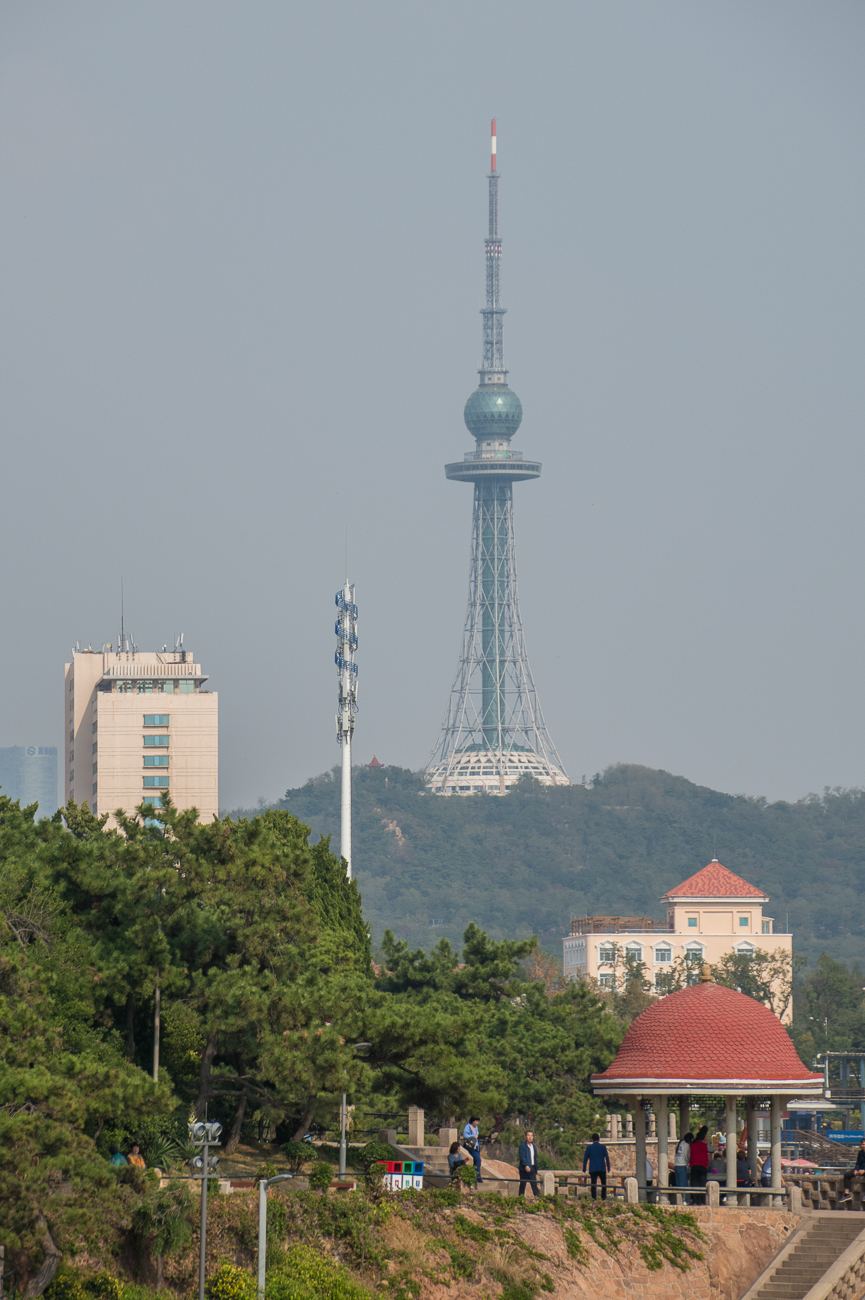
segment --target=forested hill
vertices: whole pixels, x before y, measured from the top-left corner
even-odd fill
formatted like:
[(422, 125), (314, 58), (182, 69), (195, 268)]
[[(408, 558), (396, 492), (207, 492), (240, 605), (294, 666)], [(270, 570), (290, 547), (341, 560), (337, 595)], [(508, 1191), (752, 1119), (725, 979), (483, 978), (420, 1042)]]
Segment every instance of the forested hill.
[[(658, 896), (715, 857), (772, 896), (767, 911), (781, 931), (789, 921), (796, 948), (813, 959), (823, 950), (845, 962), (861, 959), (865, 934), (865, 791), (835, 791), (793, 803), (767, 804), (764, 800), (720, 793), (667, 773), (633, 765), (619, 765), (596, 777), (591, 787), (519, 788), (508, 796), (434, 797), (425, 791), (420, 775), (398, 768), (356, 769), (354, 796), (354, 866), (376, 942), (387, 927), (418, 946), (428, 946), (443, 935), (458, 943), (469, 920), (500, 938), (538, 933), (542, 946), (560, 955), (560, 940), (572, 917), (588, 913), (664, 916)], [(338, 768), (288, 792), (280, 804), (339, 846), (339, 792)]]

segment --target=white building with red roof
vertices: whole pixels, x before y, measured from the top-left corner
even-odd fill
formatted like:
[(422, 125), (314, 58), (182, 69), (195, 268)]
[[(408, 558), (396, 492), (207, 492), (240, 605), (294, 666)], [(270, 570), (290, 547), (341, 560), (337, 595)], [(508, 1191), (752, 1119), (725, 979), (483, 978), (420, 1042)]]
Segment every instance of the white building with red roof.
[[(589, 916), (572, 920), (570, 934), (563, 938), (565, 978), (595, 980), (603, 987), (615, 988), (625, 972), (628, 958), (643, 964), (647, 977), (659, 992), (663, 992), (666, 978), (678, 966), (694, 970), (694, 978), (704, 962), (713, 967), (732, 953), (750, 958), (760, 951), (778, 959), (778, 969), (792, 966), (792, 935), (775, 931), (774, 919), (763, 915), (769, 896), (713, 859), (707, 866), (666, 892), (660, 900), (666, 907), (666, 922), (656, 922), (647, 917)], [(792, 1017), (792, 1001), (785, 1006), (779, 998), (780, 1019), (788, 1024)]]

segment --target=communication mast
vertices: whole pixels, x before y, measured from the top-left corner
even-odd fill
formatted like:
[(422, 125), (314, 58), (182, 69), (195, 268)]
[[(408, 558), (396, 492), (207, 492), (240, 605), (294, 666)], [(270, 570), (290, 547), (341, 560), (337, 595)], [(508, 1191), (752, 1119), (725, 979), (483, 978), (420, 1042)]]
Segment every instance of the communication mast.
[(348, 879), (352, 878), (351, 783), (351, 743), (354, 727), (354, 717), (357, 710), (357, 666), (354, 661), (354, 654), (358, 644), (357, 631), (357, 606), (354, 602), (356, 589), (346, 581), (343, 588), (334, 595), (338, 613), (335, 628), (337, 643), (335, 658), (338, 675), (338, 712), (336, 716), (337, 739), (342, 749), (341, 788), (341, 855), (345, 859)]
[(481, 311), (483, 322), (483, 359), (478, 388), (469, 396), (464, 413), (465, 424), (476, 440), (476, 449), (459, 462), (445, 465), (447, 479), (474, 484), (474, 501), (469, 599), (459, 663), (440, 735), (426, 768), (426, 778), (436, 794), (506, 793), (521, 776), (530, 776), (549, 786), (570, 784), (546, 726), (529, 665), (519, 609), (513, 515), (513, 483), (539, 478), (542, 465), (511, 449), (511, 439), (521, 424), (523, 411), (519, 398), (508, 386), (503, 354), (503, 315), (499, 291), (502, 245), (498, 230), (498, 174), (496, 164), (496, 121), (492, 121), (488, 208), (488, 234), (485, 240), (486, 302)]

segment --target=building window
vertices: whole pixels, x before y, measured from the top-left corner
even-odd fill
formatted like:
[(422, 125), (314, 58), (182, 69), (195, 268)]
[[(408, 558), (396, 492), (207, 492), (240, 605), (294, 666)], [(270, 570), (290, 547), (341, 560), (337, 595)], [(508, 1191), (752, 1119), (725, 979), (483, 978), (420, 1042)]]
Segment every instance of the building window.
[(659, 964), (664, 964), (672, 962), (672, 952), (670, 948), (657, 948), (655, 951), (655, 962)]
[(604, 948), (602, 947), (599, 952), (599, 963), (615, 963), (615, 948)]
[(749, 923), (749, 918), (746, 916), (739, 916), (739, 923), (740, 927), (747, 927)]
[(194, 693), (194, 681), (190, 680), (181, 680), (178, 684), (178, 693)]
[(97, 773), (97, 767), (98, 767), (97, 763), (93, 763), (92, 766), (92, 774), (95, 776)]
[(169, 747), (169, 735), (158, 735), (150, 734), (143, 737), (143, 742), (145, 747)]
[(599, 983), (601, 987), (608, 988), (612, 988), (614, 984), (614, 976), (610, 973), (602, 973), (599, 977)]
[(771, 921), (763, 920), (762, 923), (762, 934), (772, 934), (771, 925)]
[(746, 942), (738, 945), (737, 946), (736, 950), (738, 954), (748, 957), (753, 957), (755, 949), (752, 944)]
[(168, 755), (158, 755), (145, 755), (143, 761), (144, 767), (169, 767), (169, 759)]
[(147, 806), (161, 807), (162, 803), (161, 796), (157, 795), (152, 795), (148, 796), (143, 796), (142, 803)]
[(690, 963), (698, 963), (703, 961), (703, 946), (691, 945), (685, 950), (685, 960)]
[(160, 774), (162, 775), (144, 776), (143, 783), (145, 788), (150, 788), (154, 787), (161, 788), (165, 788), (169, 786), (169, 779), (168, 775)]
[(164, 693), (174, 693), (175, 685), (174, 680), (168, 680), (164, 682), (162, 688)]
[(97, 793), (97, 783), (93, 783), (92, 790), (92, 794), (94, 797)]
[(157, 714), (144, 715), (144, 727), (167, 727), (169, 724), (169, 715)]
[(626, 949), (626, 955), (633, 960), (638, 962), (642, 962), (643, 950), (640, 945), (628, 945)]
[(691, 917), (687, 918), (688, 928), (697, 928), (697, 917)]

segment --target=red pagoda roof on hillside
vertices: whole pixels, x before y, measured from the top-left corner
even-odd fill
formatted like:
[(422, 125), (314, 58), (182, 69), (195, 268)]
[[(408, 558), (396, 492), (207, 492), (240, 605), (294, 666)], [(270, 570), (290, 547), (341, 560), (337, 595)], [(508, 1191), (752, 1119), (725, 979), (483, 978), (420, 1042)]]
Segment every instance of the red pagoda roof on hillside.
[(781, 1090), (787, 1085), (795, 1089), (822, 1087), (822, 1075), (811, 1073), (800, 1060), (785, 1027), (766, 1006), (741, 993), (706, 980), (653, 1002), (629, 1027), (614, 1062), (602, 1073), (591, 1076), (595, 1091), (640, 1085), (653, 1088), (699, 1085), (722, 1088), (734, 1084), (757, 1090), (766, 1085)]
[(382, 768), (384, 765), (376, 759), (378, 757), (374, 754), (371, 762), (365, 766), (369, 768)]
[(768, 899), (767, 895), (713, 859), (708, 865), (662, 896), (662, 900), (685, 897), (740, 898)]

